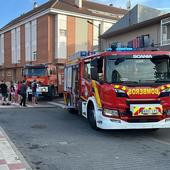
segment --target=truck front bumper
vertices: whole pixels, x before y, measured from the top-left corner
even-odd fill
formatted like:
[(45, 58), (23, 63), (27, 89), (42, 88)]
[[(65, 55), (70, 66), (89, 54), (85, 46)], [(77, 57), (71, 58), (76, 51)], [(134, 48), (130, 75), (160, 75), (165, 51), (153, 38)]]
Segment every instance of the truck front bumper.
[(131, 123), (124, 121), (120, 119), (117, 119), (105, 117), (102, 115), (97, 118), (97, 127), (101, 128), (102, 129), (149, 129), (166, 128), (170, 128), (170, 118), (167, 118), (157, 122), (147, 122), (143, 123), (145, 122), (139, 123)]

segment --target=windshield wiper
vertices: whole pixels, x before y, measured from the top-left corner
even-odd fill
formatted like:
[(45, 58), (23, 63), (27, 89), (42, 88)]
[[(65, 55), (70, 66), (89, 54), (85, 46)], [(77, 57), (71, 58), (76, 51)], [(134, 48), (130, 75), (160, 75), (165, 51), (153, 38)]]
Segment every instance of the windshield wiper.
[(166, 83), (170, 82), (170, 80), (156, 80), (155, 83)]
[(124, 83), (125, 84), (138, 84), (140, 82), (136, 81), (122, 81), (118, 82), (113, 82), (111, 83), (116, 83), (120, 84)]

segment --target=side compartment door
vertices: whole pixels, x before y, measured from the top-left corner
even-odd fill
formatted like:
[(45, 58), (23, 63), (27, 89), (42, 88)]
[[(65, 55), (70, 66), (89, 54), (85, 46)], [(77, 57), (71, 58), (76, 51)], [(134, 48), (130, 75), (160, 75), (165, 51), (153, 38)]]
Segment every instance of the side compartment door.
[(67, 95), (66, 96), (66, 100), (65, 98), (66, 102), (65, 100), (67, 106), (69, 107), (73, 107), (72, 96), (72, 70), (73, 70), (71, 66), (70, 67), (66, 67), (64, 71), (64, 91), (65, 91)]
[(79, 97), (79, 83), (78, 85), (79, 81), (79, 67), (80, 66), (77, 65), (73, 66), (72, 75), (72, 93), (73, 105), (76, 109), (77, 107), (77, 105)]

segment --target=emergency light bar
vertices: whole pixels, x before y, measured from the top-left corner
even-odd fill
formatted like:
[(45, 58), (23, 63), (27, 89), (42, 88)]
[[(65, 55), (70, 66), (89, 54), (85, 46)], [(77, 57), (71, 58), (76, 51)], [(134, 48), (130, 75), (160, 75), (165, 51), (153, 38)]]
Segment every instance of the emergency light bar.
[(116, 51), (133, 51), (135, 49), (131, 48), (116, 48)]
[(69, 61), (74, 60), (80, 59), (81, 58), (86, 57), (90, 55), (96, 54), (96, 52), (94, 51), (79, 51), (73, 54), (73, 55), (69, 57)]
[(134, 51), (136, 49), (130, 48), (116, 48), (114, 51), (112, 48), (108, 48), (105, 50), (109, 52), (116, 51)]

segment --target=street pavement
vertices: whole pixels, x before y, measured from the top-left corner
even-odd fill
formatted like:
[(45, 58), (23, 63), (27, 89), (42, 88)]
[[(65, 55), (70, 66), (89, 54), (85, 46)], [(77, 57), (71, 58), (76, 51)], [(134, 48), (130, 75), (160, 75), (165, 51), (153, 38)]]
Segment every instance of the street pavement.
[(36, 108), (28, 107), (24, 109), (19, 108), (0, 108), (0, 125), (23, 156), (31, 167), (34, 170), (40, 169), (41, 170), (149, 170), (170, 170), (170, 129), (163, 129), (155, 132), (144, 130), (116, 130), (104, 131), (106, 130), (95, 131), (91, 129), (86, 119), (75, 114), (71, 114), (61, 107), (62, 106), (62, 101), (54, 101), (49, 104), (54, 106), (52, 107), (42, 107)]

